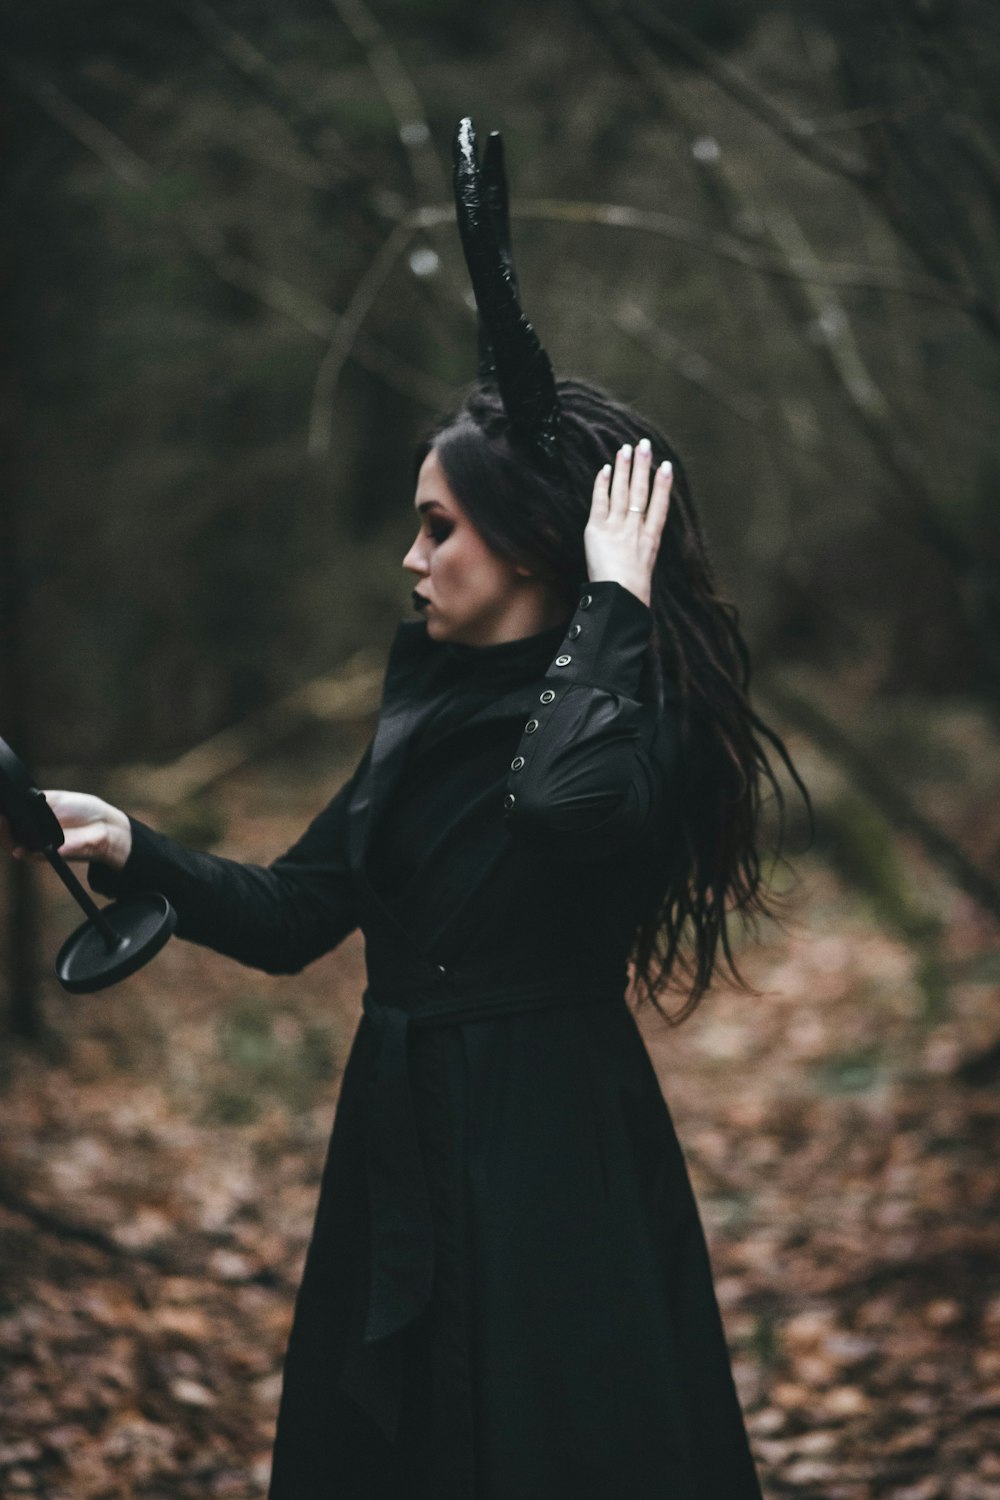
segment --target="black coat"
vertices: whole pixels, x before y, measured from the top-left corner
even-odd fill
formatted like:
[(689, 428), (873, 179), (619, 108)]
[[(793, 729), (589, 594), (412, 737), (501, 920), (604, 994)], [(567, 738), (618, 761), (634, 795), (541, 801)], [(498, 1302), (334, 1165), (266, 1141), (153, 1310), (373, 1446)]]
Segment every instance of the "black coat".
[(179, 912), (178, 934), (270, 972), (295, 972), (362, 927), (369, 985), (345, 1073), (285, 1366), (271, 1486), (271, 1500), (752, 1500), (760, 1495), (735, 1394), (701, 1226), (669, 1114), (625, 996), (627, 960), (638, 917), (656, 903), (670, 872), (679, 734), (674, 693), (655, 686), (649, 658), (651, 611), (618, 583), (587, 584), (570, 623), (531, 638), (482, 648), (434, 643), (421, 620), (400, 624), (390, 657), (377, 733), (352, 778), (288, 853), (265, 869), (192, 852), (134, 821), (132, 856), (119, 876), (92, 865), (91, 883), (108, 894), (149, 887), (165, 892)]

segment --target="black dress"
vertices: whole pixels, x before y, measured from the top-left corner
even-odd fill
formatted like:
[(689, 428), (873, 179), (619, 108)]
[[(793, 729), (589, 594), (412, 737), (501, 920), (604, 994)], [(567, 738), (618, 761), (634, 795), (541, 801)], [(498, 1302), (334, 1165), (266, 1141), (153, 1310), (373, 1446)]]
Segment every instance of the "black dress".
[(618, 583), (587, 584), (568, 624), (526, 639), (482, 648), (432, 642), (423, 621), (401, 623), (390, 655), (377, 733), (352, 778), (287, 854), (265, 869), (192, 852), (134, 821), (132, 856), (119, 875), (92, 864), (91, 883), (107, 894), (156, 887), (176, 905), (179, 934), (270, 972), (295, 972), (362, 927), (369, 984), (343, 1082), (285, 1365), (270, 1500), (759, 1500), (698, 1215), (668, 1111), (625, 997), (627, 959), (638, 918), (655, 903), (670, 869), (679, 734), (671, 687), (656, 689), (649, 659), (651, 611)]

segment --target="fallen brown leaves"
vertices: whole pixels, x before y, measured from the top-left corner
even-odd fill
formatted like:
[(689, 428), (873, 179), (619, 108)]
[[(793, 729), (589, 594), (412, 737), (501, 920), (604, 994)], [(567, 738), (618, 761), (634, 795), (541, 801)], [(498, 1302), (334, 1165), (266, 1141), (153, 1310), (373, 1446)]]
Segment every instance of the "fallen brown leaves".
[[(1000, 1495), (1000, 1101), (996, 1087), (964, 1088), (954, 1076), (960, 1058), (992, 1043), (1000, 1026), (993, 985), (967, 977), (949, 984), (946, 1006), (930, 1006), (906, 943), (879, 932), (865, 906), (815, 860), (802, 860), (792, 931), (769, 928), (744, 964), (761, 997), (719, 991), (676, 1032), (648, 1013), (641, 1020), (698, 1189), (746, 1416), (767, 1493), (837, 1500), (993, 1500)], [(47, 1005), (60, 1056), (18, 1055), (8, 1068), (0, 1149), (0, 1411), (0, 1492), (59, 1500), (262, 1497), (266, 1486), (282, 1356), (335, 1101), (337, 1075), (356, 1023), (363, 970), (357, 939), (298, 978), (269, 980), (178, 942), (119, 990), (77, 1001), (52, 991)], [(276, 776), (245, 772), (226, 793), (227, 849), (263, 860), (292, 841), (323, 795), (315, 776), (279, 793)], [(969, 904), (918, 870), (945, 924), (944, 959), (967, 961), (996, 947), (996, 935)], [(64, 933), (73, 916), (51, 891), (53, 935)]]
[[(747, 955), (746, 969), (763, 996), (717, 995), (688, 1025), (672, 1033), (648, 1018), (643, 1026), (687, 1153), (708, 1233), (739, 1386), (767, 1492), (836, 1500), (992, 1500), (1000, 1495), (1000, 1188), (1000, 1098), (996, 1089), (964, 1089), (952, 1072), (962, 1052), (986, 1045), (1000, 1025), (991, 985), (954, 985), (945, 1014), (929, 1017), (907, 948), (873, 929), (865, 911), (824, 869), (806, 864), (795, 932)], [(994, 938), (968, 903), (941, 890), (934, 895), (948, 906), (948, 945), (955, 953), (983, 952)]]

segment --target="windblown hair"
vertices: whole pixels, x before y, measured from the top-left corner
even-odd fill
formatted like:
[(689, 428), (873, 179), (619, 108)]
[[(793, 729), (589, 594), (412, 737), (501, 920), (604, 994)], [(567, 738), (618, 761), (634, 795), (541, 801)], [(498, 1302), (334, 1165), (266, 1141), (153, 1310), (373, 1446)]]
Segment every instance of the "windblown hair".
[[(453, 493), (488, 546), (499, 555), (527, 567), (564, 597), (571, 612), (587, 574), (583, 532), (589, 515), (595, 475), (623, 444), (650, 438), (654, 466), (669, 457), (674, 473), (668, 516), (653, 574), (651, 602), (655, 625), (649, 666), (653, 687), (672, 682), (678, 694), (680, 727), (679, 785), (676, 807), (680, 837), (670, 838), (669, 861), (654, 903), (638, 922), (633, 952), (636, 992), (675, 1024), (689, 1015), (723, 966), (744, 990), (753, 990), (738, 969), (727, 921), (737, 912), (746, 930), (761, 916), (777, 916), (781, 902), (766, 880), (758, 846), (760, 817), (769, 785), (779, 807), (776, 859), (785, 833), (785, 798), (763, 742), (775, 749), (804, 798), (812, 822), (810, 797), (780, 737), (763, 723), (749, 704), (750, 661), (735, 606), (720, 597), (683, 463), (669, 441), (646, 420), (599, 389), (576, 379), (558, 380), (560, 467), (547, 468), (518, 448), (499, 396), (493, 386), (476, 387), (457, 410), (442, 420), (419, 448), (417, 463), (434, 447)], [(668, 1014), (656, 998), (667, 988), (687, 994), (679, 1009)]]

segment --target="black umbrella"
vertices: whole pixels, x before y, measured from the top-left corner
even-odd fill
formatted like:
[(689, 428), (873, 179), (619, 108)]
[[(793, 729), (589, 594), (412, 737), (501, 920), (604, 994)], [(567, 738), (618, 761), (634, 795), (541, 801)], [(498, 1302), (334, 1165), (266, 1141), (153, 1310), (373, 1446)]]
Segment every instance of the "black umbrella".
[(62, 987), (73, 993), (88, 993), (103, 989), (135, 972), (160, 951), (176, 928), (176, 913), (162, 893), (141, 893), (99, 909), (58, 851), (64, 840), (64, 833), (43, 792), (35, 785), (29, 771), (6, 743), (0, 738), (0, 814), (7, 818), (17, 844), (43, 854), (88, 918), (61, 946), (54, 969)]

